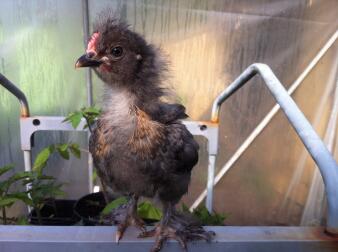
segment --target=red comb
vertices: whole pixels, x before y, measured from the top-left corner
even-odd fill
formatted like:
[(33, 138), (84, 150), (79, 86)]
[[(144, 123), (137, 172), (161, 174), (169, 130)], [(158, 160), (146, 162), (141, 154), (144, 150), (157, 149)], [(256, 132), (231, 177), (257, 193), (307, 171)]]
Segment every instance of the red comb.
[(99, 33), (97, 32), (96, 32), (92, 34), (91, 38), (88, 43), (86, 52), (88, 52), (86, 53), (92, 52), (96, 53), (96, 45), (99, 37)]

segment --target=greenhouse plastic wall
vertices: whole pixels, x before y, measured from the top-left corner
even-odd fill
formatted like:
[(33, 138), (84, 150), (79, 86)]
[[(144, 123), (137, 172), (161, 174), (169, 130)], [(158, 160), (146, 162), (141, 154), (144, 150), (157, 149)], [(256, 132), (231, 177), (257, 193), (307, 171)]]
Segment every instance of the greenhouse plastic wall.
[[(338, 6), (335, 0), (257, 1), (253, 0), (233, 1), (220, 0), (206, 1), (179, 0), (175, 1), (97, 1), (89, 0), (90, 24), (100, 11), (108, 6), (119, 11), (129, 24), (153, 43), (160, 46), (171, 62), (171, 77), (168, 82), (176, 91), (181, 102), (187, 107), (188, 113), (194, 120), (210, 119), (211, 106), (214, 98), (248, 66), (254, 62), (263, 62), (270, 66), (287, 89), (337, 29)], [(0, 5), (0, 71), (20, 87), (27, 94), (32, 115), (64, 115), (87, 104), (85, 71), (74, 71), (74, 62), (83, 51), (82, 1), (21, 1), (1, 0)], [(222, 179), (215, 188), (215, 211), (231, 214), (226, 223), (232, 225), (317, 225), (323, 222), (325, 205), (320, 178), (315, 172), (314, 164), (283, 114), (279, 112), (272, 121)], [(253, 83), (245, 86), (230, 98), (222, 108), (220, 123), (220, 146), (216, 169), (220, 169), (273, 106), (275, 102), (259, 78), (254, 78)], [(322, 138), (330, 135), (329, 123), (333, 110), (337, 76), (337, 43), (334, 44), (292, 96)], [(19, 140), (19, 109), (16, 99), (0, 88), (0, 164), (15, 163), (18, 169), (24, 169)], [(83, 159), (67, 162), (54, 158), (48, 167), (50, 173), (57, 176), (59, 180), (68, 183), (65, 188), (69, 198), (77, 197), (87, 192), (87, 157), (84, 152)], [(206, 141), (198, 138), (201, 146), (200, 162), (194, 170), (190, 190), (183, 200), (188, 204), (192, 204), (206, 186), (207, 162)], [(35, 139), (35, 153), (50, 142), (78, 141), (86, 150), (86, 135), (78, 133), (38, 133)], [(99, 104), (101, 84), (94, 74), (94, 103)], [(338, 153), (338, 141), (334, 135), (331, 145), (337, 159)], [(323, 209), (316, 213), (311, 213), (310, 209)]]

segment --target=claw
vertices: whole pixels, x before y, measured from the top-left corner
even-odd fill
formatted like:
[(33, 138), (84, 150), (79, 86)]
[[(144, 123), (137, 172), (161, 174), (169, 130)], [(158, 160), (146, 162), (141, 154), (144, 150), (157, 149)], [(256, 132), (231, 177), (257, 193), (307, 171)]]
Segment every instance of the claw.
[(189, 235), (188, 239), (191, 240), (204, 240), (208, 242), (211, 242), (212, 238), (214, 235), (214, 233), (212, 232), (206, 232), (204, 233), (197, 233), (189, 234)]
[(112, 219), (119, 223), (117, 227), (116, 235), (115, 239), (117, 244), (122, 239), (124, 234), (126, 230), (129, 226), (136, 226), (140, 231), (141, 229), (141, 233), (145, 233), (146, 231), (145, 224), (143, 220), (138, 217), (136, 212), (137, 206), (137, 198), (136, 196), (132, 196), (128, 203), (125, 204), (116, 209), (112, 212)]
[(151, 250), (151, 252), (159, 252), (161, 249), (163, 245), (163, 244), (167, 239), (167, 237), (161, 234), (157, 237), (157, 238), (154, 245), (153, 246)]
[(141, 232), (142, 233), (148, 232), (147, 231), (145, 227), (145, 223), (141, 218), (140, 220), (137, 216), (133, 216), (132, 221), (132, 225), (133, 225), (138, 228)]
[(120, 233), (119, 229), (116, 233), (116, 243), (119, 244), (119, 242), (123, 235), (121, 231)]
[(149, 231), (146, 231), (146, 230), (140, 233), (137, 237), (138, 238), (144, 238), (153, 237), (156, 233), (156, 228), (153, 229)]
[(187, 245), (185, 239), (181, 238), (183, 237), (178, 236), (177, 235), (174, 239), (178, 241), (184, 251), (187, 252)]
[(187, 252), (187, 242), (195, 240), (205, 240), (208, 242), (210, 242), (215, 234), (213, 231), (208, 231), (204, 230), (202, 226), (196, 225), (190, 221), (184, 216), (175, 213), (169, 217), (171, 218), (162, 220), (155, 228), (149, 231), (142, 233), (137, 237), (141, 238), (155, 236), (155, 242), (150, 252), (159, 252), (162, 248), (167, 239), (173, 239), (177, 241), (181, 246), (183, 251)]

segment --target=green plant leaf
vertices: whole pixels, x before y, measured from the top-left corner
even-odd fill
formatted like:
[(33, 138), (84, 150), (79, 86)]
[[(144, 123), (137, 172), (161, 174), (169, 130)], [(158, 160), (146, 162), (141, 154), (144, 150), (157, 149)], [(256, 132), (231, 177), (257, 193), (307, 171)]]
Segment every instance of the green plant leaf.
[(46, 165), (49, 158), (51, 154), (51, 149), (50, 147), (46, 147), (41, 151), (40, 152), (37, 156), (34, 163), (33, 167), (33, 171), (35, 171), (41, 174), (42, 170)]
[(29, 191), (34, 207), (38, 207), (43, 205), (46, 199), (50, 198), (54, 198), (57, 196), (62, 196), (65, 194), (61, 189), (62, 184), (57, 184), (54, 182), (42, 183), (42, 182), (38, 180), (39, 181), (34, 181), (31, 186), (33, 187), (29, 190)]
[[(214, 212), (210, 214), (208, 210), (205, 206), (201, 206), (196, 208), (195, 208), (192, 213), (192, 215), (196, 217), (201, 223), (202, 225), (219, 226), (224, 225), (224, 223), (225, 219), (229, 216), (226, 214), (220, 214), (214, 211)], [(189, 208), (183, 203), (181, 206), (181, 211), (184, 213), (190, 212)]]
[(70, 122), (70, 119), (73, 115), (74, 117), (74, 112), (72, 112), (68, 114), (62, 122), (64, 123), (65, 122)]
[(39, 175), (37, 178), (40, 180), (55, 180), (55, 177), (51, 176), (43, 175)]
[(29, 225), (29, 222), (27, 217), (25, 216), (21, 216), (17, 219), (16, 224), (17, 225)]
[(11, 176), (8, 180), (12, 182), (13, 183), (17, 181), (22, 180), (27, 178), (31, 178), (32, 177), (32, 173), (27, 171), (21, 171), (23, 172), (18, 172)]
[(19, 200), (17, 198), (7, 197), (3, 197), (5, 198), (1, 198), (0, 201), (0, 207), (8, 207), (15, 203), (15, 202)]
[(205, 206), (200, 206), (193, 211), (193, 215), (197, 217), (201, 222), (204, 225), (208, 225), (215, 226), (224, 225), (224, 222), (227, 217), (227, 215), (225, 214), (220, 214), (216, 212), (214, 212), (210, 214)]
[(162, 218), (162, 212), (151, 203), (147, 201), (140, 203), (138, 206), (137, 212), (139, 217), (143, 218), (141, 219), (159, 220)]
[(8, 191), (11, 185), (18, 181), (25, 179), (30, 177), (30, 172), (19, 172), (15, 173), (7, 179), (1, 182), (0, 183), (0, 193), (5, 192), (3, 191)]
[(61, 144), (56, 147), (62, 151), (66, 151), (68, 149), (69, 145), (67, 144)]
[(60, 144), (62, 145), (57, 145), (56, 148), (58, 152), (61, 156), (63, 158), (67, 160), (69, 160), (70, 156), (68, 149), (69, 145), (67, 144)]
[(3, 194), (3, 192), (7, 191), (10, 185), (10, 182), (7, 180), (0, 182), (0, 194)]
[(120, 206), (121, 205), (126, 204), (128, 201), (126, 197), (120, 197), (111, 202), (106, 205), (104, 209), (103, 209), (101, 213), (102, 215), (106, 215), (108, 214), (114, 209)]
[(96, 118), (100, 115), (101, 111), (100, 109), (94, 106), (90, 107), (82, 107), (80, 111), (76, 111), (72, 112), (65, 118), (63, 122), (70, 122), (74, 128), (77, 128), (80, 123), (82, 118), (85, 118), (86, 122), (86, 123), (83, 128), (85, 128), (84, 129), (88, 127), (88, 123), (90, 125), (94, 123)]
[(74, 112), (70, 117), (69, 117), (67, 121), (69, 121), (72, 125), (73, 128), (76, 129), (80, 123), (83, 116), (83, 114), (79, 111)]
[(14, 167), (14, 165), (10, 164), (8, 165), (6, 165), (0, 168), (0, 176), (9, 171), (10, 169), (11, 171)]
[(54, 197), (53, 198), (57, 196), (64, 196), (65, 194), (65, 192), (59, 187), (55, 187), (50, 195), (50, 197)]
[(80, 158), (81, 158), (81, 152), (78, 144), (74, 143), (73, 143), (69, 145), (69, 148), (71, 152), (75, 157)]
[(32, 201), (29, 196), (28, 193), (24, 192), (18, 192), (14, 193), (8, 194), (8, 197), (12, 198), (16, 198), (17, 200), (21, 200), (23, 202), (27, 205), (32, 205)]
[(82, 111), (87, 114), (95, 115), (99, 115), (101, 112), (102, 111), (98, 108), (94, 106), (90, 107), (84, 108), (82, 108)]

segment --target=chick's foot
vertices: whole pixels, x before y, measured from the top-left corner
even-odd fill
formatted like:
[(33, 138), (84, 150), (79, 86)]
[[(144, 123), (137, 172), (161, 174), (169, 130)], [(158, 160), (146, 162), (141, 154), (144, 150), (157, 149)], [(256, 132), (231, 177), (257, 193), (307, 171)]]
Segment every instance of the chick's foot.
[(117, 244), (123, 237), (124, 233), (129, 226), (134, 226), (138, 228), (142, 233), (146, 232), (145, 224), (144, 222), (141, 218), (137, 216), (137, 202), (138, 198), (134, 196), (127, 203), (120, 206), (111, 213), (111, 217), (117, 225), (116, 240)]
[(178, 213), (172, 209), (167, 211), (165, 215), (159, 224), (152, 230), (144, 232), (139, 235), (139, 238), (142, 238), (155, 236), (155, 243), (152, 248), (150, 252), (156, 252), (160, 251), (167, 239), (172, 239), (178, 241), (184, 251), (187, 251), (187, 242), (197, 240), (204, 240), (208, 242), (212, 240), (215, 233), (211, 231), (207, 231), (191, 216), (186, 214)]

